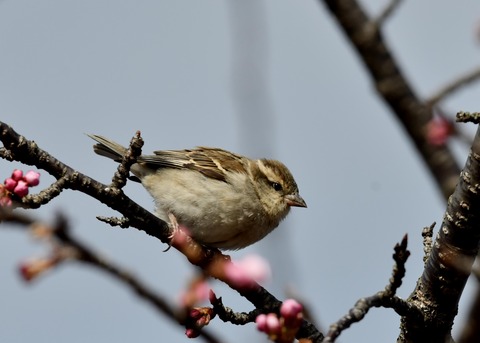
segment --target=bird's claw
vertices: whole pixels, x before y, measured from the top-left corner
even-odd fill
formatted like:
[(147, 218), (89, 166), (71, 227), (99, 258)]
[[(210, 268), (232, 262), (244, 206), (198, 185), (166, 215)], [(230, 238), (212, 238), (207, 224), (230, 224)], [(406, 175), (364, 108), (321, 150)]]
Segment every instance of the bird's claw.
[(170, 230), (169, 241), (167, 249), (164, 250), (164, 252), (168, 251), (172, 246), (173, 245), (181, 245), (186, 243), (190, 237), (188, 234), (188, 229), (178, 224), (178, 222), (174, 214), (169, 212), (168, 216), (169, 220), (169, 226)]

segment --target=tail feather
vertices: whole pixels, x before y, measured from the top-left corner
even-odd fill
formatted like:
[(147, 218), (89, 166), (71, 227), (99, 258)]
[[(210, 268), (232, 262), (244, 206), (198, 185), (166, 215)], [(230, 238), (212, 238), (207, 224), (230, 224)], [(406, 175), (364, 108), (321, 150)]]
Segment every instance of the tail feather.
[(91, 138), (97, 142), (93, 147), (95, 153), (99, 155), (104, 156), (113, 160), (119, 162), (121, 161), (122, 157), (126, 153), (127, 149), (121, 145), (109, 139), (99, 135), (91, 134), (86, 134)]

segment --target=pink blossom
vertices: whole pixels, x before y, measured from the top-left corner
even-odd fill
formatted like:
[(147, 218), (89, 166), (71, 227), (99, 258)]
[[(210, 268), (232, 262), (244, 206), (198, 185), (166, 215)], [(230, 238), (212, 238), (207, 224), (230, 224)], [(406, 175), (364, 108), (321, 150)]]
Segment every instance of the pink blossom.
[(17, 195), (19, 197), (23, 197), (27, 195), (28, 193), (28, 183), (23, 180), (19, 180), (16, 186), (13, 191), (13, 193)]
[(272, 313), (268, 313), (270, 314), (261, 314), (257, 316), (256, 321), (257, 328), (259, 331), (267, 333), (269, 335), (274, 335), (280, 333), (281, 329), (281, 323), (279, 319), (276, 314)]
[(13, 192), (18, 182), (11, 178), (7, 178), (4, 183), (5, 184), (5, 188), (11, 192)]
[(16, 169), (12, 172), (11, 178), (16, 181), (18, 181), (22, 179), (23, 175), (23, 174), (22, 170)]
[(444, 145), (447, 141), (455, 132), (453, 123), (449, 120), (445, 118), (440, 116), (436, 116), (431, 119), (428, 123), (426, 127), (427, 140), (431, 145), (440, 146)]
[(189, 311), (188, 315), (186, 332), (184, 333), (190, 338), (194, 338), (198, 336), (200, 331), (199, 330), (205, 326), (208, 325), (213, 316), (215, 316), (214, 312), (212, 308), (204, 307), (200, 307), (198, 308), (194, 308)]
[(261, 314), (256, 317), (256, 321), (257, 329), (262, 332), (267, 332), (268, 327), (267, 326), (267, 315), (265, 314)]
[(0, 207), (4, 207), (8, 206), (7, 207), (12, 205), (12, 200), (6, 195), (5, 195), (0, 198)]
[(37, 186), (39, 183), (40, 174), (39, 173), (32, 170), (26, 173), (23, 179), (25, 180), (30, 187), (35, 186)]
[(200, 333), (199, 330), (191, 328), (187, 328), (189, 329), (186, 329), (185, 334), (188, 338), (194, 338), (198, 337)]
[(180, 294), (179, 301), (183, 307), (191, 307), (195, 304), (209, 299), (210, 295), (210, 287), (208, 283), (203, 279), (201, 280), (195, 280), (186, 291), (184, 291)]
[(296, 318), (298, 314), (302, 312), (303, 308), (302, 305), (295, 300), (291, 299), (286, 299), (282, 304), (280, 310), (280, 314), (285, 318)]
[(195, 327), (200, 328), (206, 325), (210, 322), (211, 317), (213, 313), (213, 310), (209, 308), (194, 308), (190, 310), (189, 316), (195, 323)]
[(266, 323), (267, 329), (269, 334), (272, 334), (279, 333), (281, 329), (281, 324), (279, 318), (273, 313), (268, 313), (266, 319)]
[(227, 263), (225, 267), (225, 273), (228, 279), (234, 284), (238, 287), (249, 287), (253, 285), (255, 281), (262, 282), (267, 280), (271, 275), (270, 267), (267, 261), (261, 257), (257, 255), (248, 255), (241, 260), (234, 263)]
[(199, 302), (205, 301), (205, 300), (209, 299), (210, 292), (210, 288), (209, 284), (205, 281), (204, 281), (196, 284), (193, 290), (195, 294), (195, 295)]

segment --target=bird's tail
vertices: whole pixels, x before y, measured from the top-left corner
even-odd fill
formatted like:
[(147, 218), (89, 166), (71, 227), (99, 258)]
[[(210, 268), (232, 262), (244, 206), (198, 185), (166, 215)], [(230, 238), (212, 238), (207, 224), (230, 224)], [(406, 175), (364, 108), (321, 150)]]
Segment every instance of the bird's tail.
[(86, 134), (91, 138), (97, 142), (93, 147), (95, 153), (99, 155), (107, 157), (114, 160), (114, 161), (121, 162), (122, 157), (126, 154), (127, 149), (121, 145), (109, 139), (99, 135), (91, 134)]

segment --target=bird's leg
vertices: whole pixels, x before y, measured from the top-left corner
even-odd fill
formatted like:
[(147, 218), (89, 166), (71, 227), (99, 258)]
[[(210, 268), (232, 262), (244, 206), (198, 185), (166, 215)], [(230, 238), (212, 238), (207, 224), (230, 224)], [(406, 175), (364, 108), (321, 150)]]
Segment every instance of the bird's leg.
[(187, 243), (190, 238), (189, 232), (188, 228), (185, 227), (179, 224), (174, 214), (170, 212), (168, 213), (170, 233), (169, 240), (170, 240), (169, 245), (164, 252), (168, 251), (172, 245), (182, 245)]

